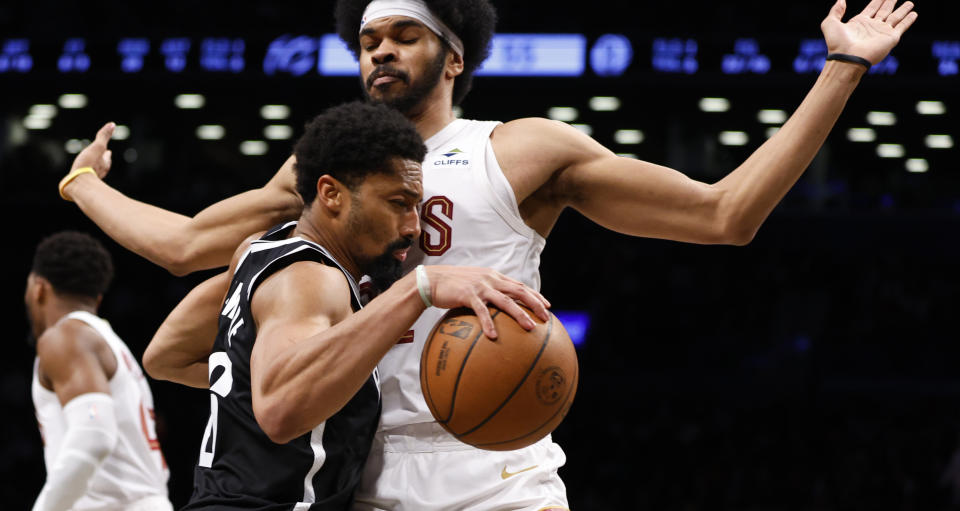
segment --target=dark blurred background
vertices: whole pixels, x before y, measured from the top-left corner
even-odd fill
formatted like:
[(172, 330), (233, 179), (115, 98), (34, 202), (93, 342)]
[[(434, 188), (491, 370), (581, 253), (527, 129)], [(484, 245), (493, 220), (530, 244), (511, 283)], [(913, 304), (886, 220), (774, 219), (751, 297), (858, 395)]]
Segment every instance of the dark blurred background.
[[(960, 510), (960, 378), (956, 324), (960, 215), (957, 112), (960, 106), (958, 9), (955, 0), (917, 0), (920, 19), (889, 59), (863, 80), (812, 166), (746, 247), (700, 246), (628, 237), (607, 231), (571, 211), (564, 214), (550, 238), (542, 259), (543, 291), (557, 309), (587, 312), (592, 322), (579, 352), (582, 371), (580, 390), (569, 416), (553, 435), (569, 455), (563, 470), (572, 509), (745, 510)], [(320, 74), (321, 36), (333, 32), (332, 2), (59, 2), (38, 0), (0, 3), (0, 199), (7, 224), (3, 302), (9, 328), (0, 384), (5, 419), (0, 424), (0, 500), (2, 509), (28, 509), (45, 478), (42, 449), (28, 390), (34, 353), (27, 343), (22, 296), (34, 246), (42, 237), (64, 228), (86, 230), (103, 240), (116, 258), (117, 278), (100, 311), (139, 356), (168, 311), (211, 271), (178, 278), (117, 246), (55, 190), (77, 153), (106, 120), (120, 124), (109, 183), (130, 196), (189, 216), (221, 198), (264, 184), (286, 158), (305, 121), (328, 106), (360, 96), (356, 77)], [(802, 100), (822, 63), (819, 26), (831, 2), (598, 2), (587, 4), (498, 1), (499, 33), (582, 34), (580, 52), (573, 60), (560, 50), (550, 65), (570, 71), (568, 76), (479, 76), (462, 107), (463, 117), (503, 120), (548, 115), (578, 125), (615, 152), (673, 167), (698, 180), (714, 182), (741, 163)], [(170, 494), (176, 506), (186, 502), (209, 402), (205, 392), (153, 381), (160, 440), (171, 469)], [(552, 55), (537, 43), (516, 42), (504, 50), (510, 70), (523, 70)], [(866, 0), (849, 0), (849, 12), (861, 10)]]

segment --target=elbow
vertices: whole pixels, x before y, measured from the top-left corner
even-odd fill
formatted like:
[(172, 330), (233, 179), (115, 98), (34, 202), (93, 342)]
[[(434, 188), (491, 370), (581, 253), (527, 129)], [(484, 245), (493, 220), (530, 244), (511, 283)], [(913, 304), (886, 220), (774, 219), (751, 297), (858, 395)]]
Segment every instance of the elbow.
[(162, 265), (168, 272), (175, 276), (180, 277), (190, 274), (193, 270), (190, 264), (190, 259), (187, 255), (185, 250), (176, 250), (175, 252), (164, 258)]
[(170, 273), (175, 276), (184, 276), (198, 269), (195, 264), (197, 257), (196, 250), (192, 242), (195, 238), (194, 235), (185, 230), (170, 239), (163, 240), (163, 245), (159, 250), (159, 261), (156, 262), (163, 267)]
[(298, 417), (302, 413), (302, 409), (284, 403), (279, 399), (262, 399), (260, 403), (254, 403), (254, 413), (257, 423), (269, 439), (276, 444), (284, 444), (288, 443), (306, 432), (299, 424)]
[(163, 368), (156, 349), (153, 349), (154, 344), (152, 341), (147, 347), (142, 357), (142, 363), (144, 371), (152, 378), (156, 380), (164, 380)]
[(721, 235), (722, 244), (737, 246), (745, 246), (752, 242), (758, 229), (755, 227), (747, 225), (742, 225), (742, 223), (726, 227)]

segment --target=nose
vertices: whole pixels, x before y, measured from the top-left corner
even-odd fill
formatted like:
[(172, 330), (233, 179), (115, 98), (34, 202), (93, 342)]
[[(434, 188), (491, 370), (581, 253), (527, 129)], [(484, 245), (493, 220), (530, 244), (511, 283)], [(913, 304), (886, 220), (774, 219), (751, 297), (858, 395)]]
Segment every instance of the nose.
[(376, 65), (380, 65), (393, 62), (397, 60), (397, 46), (391, 39), (384, 39), (377, 45), (376, 50), (373, 51), (371, 55), (372, 62)]
[(416, 207), (414, 207), (405, 215), (401, 224), (400, 233), (402, 237), (415, 240), (420, 236), (421, 231), (419, 215)]

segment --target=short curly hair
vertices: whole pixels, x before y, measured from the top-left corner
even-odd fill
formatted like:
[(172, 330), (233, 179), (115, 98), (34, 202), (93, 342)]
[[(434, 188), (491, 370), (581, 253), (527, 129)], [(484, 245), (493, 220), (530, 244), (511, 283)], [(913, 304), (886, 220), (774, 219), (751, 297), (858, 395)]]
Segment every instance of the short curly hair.
[(388, 172), (388, 161), (395, 156), (420, 163), (427, 153), (423, 141), (413, 124), (398, 111), (385, 105), (354, 101), (329, 108), (308, 123), (305, 132), (294, 147), (297, 190), (306, 205), (310, 205), (316, 197), (318, 179), (324, 175), (330, 175), (353, 190), (370, 174)]
[[(497, 17), (495, 9), (488, 0), (424, 0), (431, 12), (445, 23), (461, 40), (464, 46), (464, 71), (455, 79), (452, 99), (453, 105), (459, 105), (472, 87), (473, 73), (490, 54), (490, 42), (494, 33)], [(338, 34), (355, 56), (360, 57), (359, 29), (363, 12), (371, 0), (338, 0), (335, 9), (336, 28)]]
[(98, 298), (107, 290), (113, 278), (114, 270), (111, 255), (98, 240), (85, 233), (74, 231), (61, 231), (43, 239), (36, 248), (31, 270), (35, 274), (47, 280), (58, 293), (90, 298)]

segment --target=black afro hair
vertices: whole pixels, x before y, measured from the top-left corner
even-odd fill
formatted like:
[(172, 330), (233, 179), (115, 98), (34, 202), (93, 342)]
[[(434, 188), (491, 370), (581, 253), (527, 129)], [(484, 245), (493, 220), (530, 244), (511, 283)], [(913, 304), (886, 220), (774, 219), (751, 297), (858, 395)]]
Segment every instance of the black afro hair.
[(421, 163), (426, 153), (426, 148), (414, 125), (398, 111), (384, 105), (354, 101), (327, 109), (308, 123), (304, 134), (297, 142), (294, 148), (296, 160), (297, 190), (306, 205), (311, 204), (316, 196), (318, 179), (324, 175), (331, 175), (352, 190), (369, 174), (388, 171), (387, 162), (395, 156)]

